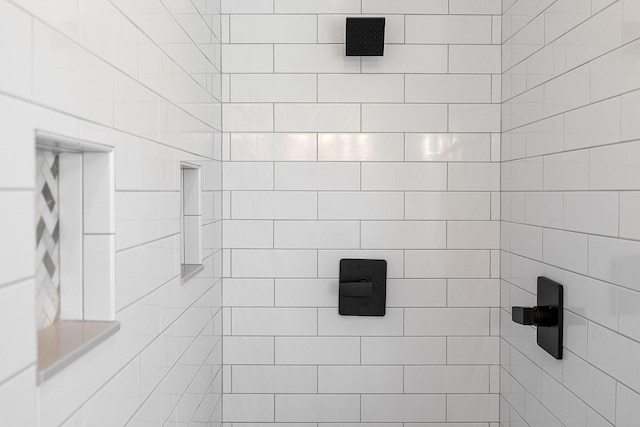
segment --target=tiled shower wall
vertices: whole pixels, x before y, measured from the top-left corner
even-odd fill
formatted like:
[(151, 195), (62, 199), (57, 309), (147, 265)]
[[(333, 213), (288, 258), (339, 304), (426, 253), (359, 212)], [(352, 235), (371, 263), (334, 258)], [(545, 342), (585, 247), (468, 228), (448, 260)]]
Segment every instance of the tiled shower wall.
[[(640, 3), (636, 0), (543, 0), (503, 1), (503, 78), (502, 217), (502, 304), (500, 384), (501, 390), (500, 419), (503, 426), (637, 426), (640, 421), (640, 288), (638, 280), (640, 273), (640, 141)], [(511, 305), (535, 305), (535, 277), (542, 274), (565, 285), (565, 357), (558, 362), (535, 345), (535, 329), (510, 322)]]
[[(308, 427), (330, 423), (385, 423), (389, 426), (429, 422), (434, 426), (488, 427), (498, 425), (499, 285), (500, 2), (468, 0), (223, 0), (223, 69), (224, 177), (224, 421), (235, 427), (247, 427), (275, 423), (303, 423)], [(351, 257), (378, 258), (388, 260), (388, 309), (385, 317), (340, 317), (337, 308), (339, 259)], [(386, 49), (384, 58), (344, 57), (344, 17), (363, 14), (386, 16)]]
[[(221, 167), (220, 0), (66, 0), (53, 2), (42, 0), (0, 0), (0, 206), (2, 210), (0, 228), (0, 423), (4, 426), (75, 426), (216, 425), (221, 419), (221, 247)], [(36, 388), (35, 367), (36, 356), (34, 268), (35, 232), (33, 203), (36, 129), (115, 147), (116, 211), (115, 297), (117, 318), (122, 330), (42, 385)], [(181, 286), (179, 274), (180, 185), (180, 161), (199, 162), (203, 169), (203, 225), (205, 269), (197, 278)]]

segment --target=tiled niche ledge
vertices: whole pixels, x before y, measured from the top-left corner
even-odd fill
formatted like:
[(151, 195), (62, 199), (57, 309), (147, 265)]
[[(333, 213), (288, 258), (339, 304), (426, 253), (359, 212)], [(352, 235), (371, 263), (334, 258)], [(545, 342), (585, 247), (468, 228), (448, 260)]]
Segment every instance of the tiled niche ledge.
[(181, 264), (181, 275), (182, 283), (185, 283), (194, 277), (199, 273), (204, 270), (204, 264)]
[(61, 320), (39, 331), (38, 336), (38, 356), (37, 379), (38, 384), (43, 383), (79, 358), (116, 333), (120, 328), (120, 323), (112, 321), (67, 321)]

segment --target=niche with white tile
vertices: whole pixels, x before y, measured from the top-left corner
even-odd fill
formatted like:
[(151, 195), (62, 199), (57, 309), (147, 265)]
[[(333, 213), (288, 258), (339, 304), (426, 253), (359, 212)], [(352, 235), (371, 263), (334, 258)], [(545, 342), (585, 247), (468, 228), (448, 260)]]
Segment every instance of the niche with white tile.
[(115, 232), (114, 208), (115, 190), (113, 147), (39, 132), (36, 137), (36, 185), (35, 196), (36, 218), (36, 314), (39, 333), (38, 381), (43, 381), (59, 371), (99, 342), (117, 331), (118, 327), (115, 317)]
[(203, 270), (202, 259), (202, 225), (201, 176), (201, 167), (195, 164), (186, 162), (181, 162), (181, 272), (183, 284), (187, 281)]

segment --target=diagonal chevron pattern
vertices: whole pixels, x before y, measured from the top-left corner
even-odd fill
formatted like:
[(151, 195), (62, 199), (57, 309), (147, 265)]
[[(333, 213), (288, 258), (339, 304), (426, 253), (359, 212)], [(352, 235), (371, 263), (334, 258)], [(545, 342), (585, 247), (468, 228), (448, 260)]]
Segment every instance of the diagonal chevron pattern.
[(60, 311), (60, 280), (59, 213), (59, 156), (51, 151), (37, 149), (36, 158), (35, 224), (36, 232), (36, 307), (37, 325), (39, 330), (58, 320)]

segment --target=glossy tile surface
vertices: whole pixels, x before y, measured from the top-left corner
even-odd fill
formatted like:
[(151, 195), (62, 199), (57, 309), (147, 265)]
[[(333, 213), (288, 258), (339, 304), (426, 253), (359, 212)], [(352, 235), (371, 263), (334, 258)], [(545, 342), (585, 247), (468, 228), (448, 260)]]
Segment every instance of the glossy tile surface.
[[(494, 0), (480, 6), (465, 0), (334, 1), (246, 0), (221, 4), (228, 18), (223, 55), (229, 101), (224, 108), (223, 172), (226, 211), (223, 230), (226, 261), (225, 274), (225, 358), (225, 423), (256, 422), (275, 425), (329, 423), (334, 427), (422, 422), (481, 425), (498, 422), (498, 315), (499, 298), (500, 196), (500, 71), (499, 8)], [(339, 261), (347, 257), (387, 260), (387, 308), (385, 317), (340, 316), (337, 312)], [(344, 18), (358, 16), (386, 16), (386, 45), (383, 57), (344, 57)], [(465, 394), (458, 399), (447, 399), (446, 393)], [(447, 404), (458, 409), (447, 415)]]
[[(221, 315), (221, 253), (217, 229), (221, 229), (222, 168), (202, 166), (209, 181), (202, 196), (207, 205), (203, 231), (208, 251), (204, 270), (183, 287), (179, 283), (180, 224), (179, 161), (219, 163), (221, 159), (222, 102), (220, 2), (129, 2), (116, 0), (64, 1), (54, 5), (39, 1), (0, 1), (0, 51), (5, 59), (0, 69), (0, 108), (3, 113), (0, 175), (1, 233), (0, 301), (2, 315), (0, 365), (0, 409), (4, 424), (32, 426), (84, 426), (221, 422)], [(73, 194), (61, 200), (61, 205), (82, 200), (75, 215), (69, 207), (61, 210), (61, 244), (79, 229), (78, 251), (62, 251), (60, 269), (84, 284), (78, 292), (61, 288), (61, 314), (67, 319), (108, 317), (119, 322), (122, 329), (36, 388), (36, 366), (46, 358), (37, 356), (34, 298), (34, 200), (35, 135), (49, 134), (81, 145), (88, 142), (112, 149), (115, 154), (85, 153), (78, 167), (80, 178), (69, 187)], [(80, 300), (80, 309), (69, 309)]]
[[(640, 388), (633, 362), (639, 338), (637, 301), (637, 174), (638, 10), (633, 1), (591, 0), (448, 0), (241, 0), (128, 2), (123, 0), (62, 1), (54, 7), (39, 1), (0, 1), (0, 45), (0, 112), (17, 120), (2, 121), (0, 128), (13, 142), (1, 148), (0, 187), (7, 244), (0, 243), (0, 289), (10, 308), (19, 307), (20, 327), (5, 331), (9, 350), (0, 370), (0, 397), (22, 392), (29, 396), (2, 413), (11, 424), (67, 425), (218, 425), (224, 423), (296, 424), (302, 427), (418, 423), (458, 426), (591, 426), (634, 425)], [(32, 137), (36, 128), (115, 146), (115, 224), (107, 224), (106, 233), (115, 231), (117, 316), (123, 327), (120, 333), (40, 390), (28, 385), (36, 355), (31, 336), (31, 256), (32, 214)], [(387, 316), (377, 319), (345, 318), (336, 315), (338, 261), (343, 257), (387, 258), (389, 271)], [(213, 161), (203, 180), (204, 271), (183, 286), (179, 286), (179, 180), (176, 165), (181, 161)], [(553, 361), (535, 345), (534, 330), (510, 323), (510, 304), (534, 304), (536, 276), (544, 274), (566, 285), (566, 360)], [(343, 18), (360, 14), (387, 15), (387, 44), (384, 58), (345, 58), (343, 48)], [(38, 395), (39, 419), (15, 418), (16, 411), (33, 411)]]
[[(637, 369), (630, 362), (639, 350), (637, 280), (638, 239), (637, 208), (638, 133), (637, 114), (639, 79), (635, 2), (602, 0), (503, 1), (502, 32), (502, 177), (502, 248), (501, 397), (500, 420), (502, 426), (618, 426), (633, 424), (640, 392)], [(564, 360), (551, 359), (535, 345), (534, 329), (511, 323), (511, 306), (535, 304), (536, 278), (544, 275), (564, 285)]]

